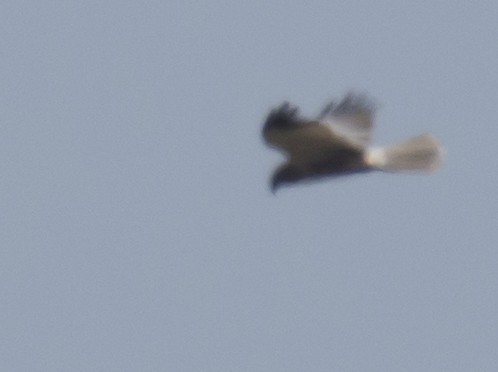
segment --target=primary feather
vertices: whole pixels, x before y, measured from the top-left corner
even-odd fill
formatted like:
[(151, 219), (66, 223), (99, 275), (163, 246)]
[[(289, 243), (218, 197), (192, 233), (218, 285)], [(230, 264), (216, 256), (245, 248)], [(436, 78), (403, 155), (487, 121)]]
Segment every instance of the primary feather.
[(337, 104), (334, 101), (326, 105), (319, 117), (319, 121), (330, 126), (337, 136), (342, 136), (350, 142), (358, 147), (362, 147), (366, 145), (370, 142), (376, 105), (365, 95), (357, 95), (350, 93), (344, 97), (342, 101)]

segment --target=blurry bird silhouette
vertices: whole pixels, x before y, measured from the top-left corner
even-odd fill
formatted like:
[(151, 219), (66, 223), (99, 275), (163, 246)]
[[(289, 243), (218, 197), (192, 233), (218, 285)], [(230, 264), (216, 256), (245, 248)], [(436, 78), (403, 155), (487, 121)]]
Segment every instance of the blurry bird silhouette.
[(419, 171), (424, 172), (436, 170), (441, 164), (441, 148), (436, 139), (430, 134), (422, 134), (399, 144), (382, 147), (369, 147), (373, 126), (375, 106), (370, 98), (363, 94), (349, 93), (338, 103), (332, 102), (326, 105), (318, 117), (311, 120), (299, 116), (298, 108), (286, 102), (270, 112), (263, 127), (263, 137), (267, 144), (284, 152), (288, 159), (274, 171), (271, 181), (271, 188), (274, 193), (280, 186), (300, 181), (376, 170), (393, 172), (400, 171)]

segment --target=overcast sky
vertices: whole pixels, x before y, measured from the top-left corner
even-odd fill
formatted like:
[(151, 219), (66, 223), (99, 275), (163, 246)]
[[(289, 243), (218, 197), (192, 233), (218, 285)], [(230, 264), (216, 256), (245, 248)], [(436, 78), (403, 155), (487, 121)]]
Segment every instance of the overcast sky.
[[(0, 371), (497, 371), (498, 353), (498, 5), (497, 1), (248, 1), (30, 0), (2, 0), (0, 12)], [(369, 93), (380, 105), (376, 118), (375, 144), (393, 143), (423, 132), (432, 132), (446, 148), (445, 165), (431, 176), (367, 174), (281, 189), (275, 197), (268, 189), (269, 176), (283, 156), (262, 144), (260, 130), (268, 110), (286, 100), (298, 104), (305, 115), (316, 115), (327, 101), (352, 90)]]

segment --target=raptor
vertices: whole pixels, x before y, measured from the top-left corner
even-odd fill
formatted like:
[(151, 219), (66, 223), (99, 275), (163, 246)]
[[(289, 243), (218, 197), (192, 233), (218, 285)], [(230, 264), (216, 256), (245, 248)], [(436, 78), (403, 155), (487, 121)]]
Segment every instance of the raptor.
[(405, 171), (425, 172), (437, 170), (441, 162), (441, 148), (436, 139), (430, 134), (421, 134), (402, 143), (383, 147), (370, 147), (375, 109), (375, 103), (365, 94), (348, 93), (339, 103), (331, 102), (325, 106), (316, 119), (310, 119), (300, 116), (298, 107), (285, 102), (270, 112), (264, 124), (262, 134), (267, 144), (283, 152), (287, 159), (274, 172), (271, 179), (271, 188), (274, 193), (281, 185), (289, 185), (301, 181), (377, 170), (390, 172)]

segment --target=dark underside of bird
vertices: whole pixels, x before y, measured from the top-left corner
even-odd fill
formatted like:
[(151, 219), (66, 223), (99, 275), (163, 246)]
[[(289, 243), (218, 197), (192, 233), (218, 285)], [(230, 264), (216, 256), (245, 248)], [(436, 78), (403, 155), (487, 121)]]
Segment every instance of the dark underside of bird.
[(438, 169), (441, 163), (441, 148), (436, 139), (430, 134), (419, 135), (399, 144), (381, 147), (370, 147), (375, 109), (373, 101), (363, 94), (349, 93), (339, 103), (331, 102), (325, 106), (318, 117), (314, 119), (302, 118), (297, 107), (285, 102), (269, 113), (264, 124), (262, 134), (266, 143), (284, 153), (287, 160), (276, 168), (271, 179), (271, 189), (275, 192), (281, 185), (289, 185), (302, 181), (366, 172), (376, 170), (388, 172), (399, 172), (406, 171), (427, 173)]

